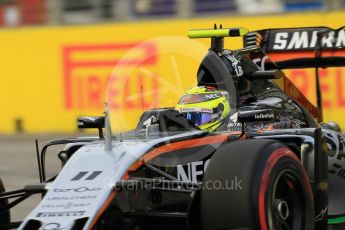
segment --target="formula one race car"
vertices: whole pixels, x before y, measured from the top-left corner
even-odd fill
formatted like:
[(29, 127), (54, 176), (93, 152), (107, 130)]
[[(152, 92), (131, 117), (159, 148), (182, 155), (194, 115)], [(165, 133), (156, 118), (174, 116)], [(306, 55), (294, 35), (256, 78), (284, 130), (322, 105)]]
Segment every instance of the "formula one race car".
[[(316, 91), (318, 108), (311, 104), (283, 73), (280, 69), (299, 68), (339, 67), (345, 65), (345, 28), (335, 30), (325, 27), (310, 28), (268, 29), (249, 33), (245, 28), (229, 29), (191, 30), (188, 34), (190, 38), (211, 38), (211, 48), (202, 61), (197, 74), (197, 86), (211, 89), (202, 95), (203, 99), (211, 100), (221, 97), (218, 92), (226, 92), (231, 110), (221, 126), (211, 132), (201, 128), (200, 121), (208, 118), (198, 116), (209, 111), (202, 108), (196, 113), (170, 108), (151, 109), (143, 113), (136, 129), (112, 136), (108, 109), (103, 117), (83, 117), (78, 120), (79, 128), (99, 128), (99, 138), (81, 138), (49, 141), (37, 154), (41, 184), (26, 186), (20, 190), (4, 192), (2, 185), (0, 197), (0, 229), (12, 228), (27, 229), (204, 229), (259, 229), (282, 230), (345, 229), (345, 159), (345, 137), (336, 123), (322, 123), (321, 96), (319, 78), (316, 70)], [(21, 223), (11, 223), (8, 210), (31, 195), (41, 193), (43, 199)], [(64, 149), (57, 154), (64, 166), (56, 177), (46, 179), (45, 158), (48, 147), (63, 143)], [(243, 36), (245, 48), (237, 50), (227, 50), (223, 48), (224, 37)], [(196, 93), (182, 99), (185, 104), (201, 101), (201, 96)]]

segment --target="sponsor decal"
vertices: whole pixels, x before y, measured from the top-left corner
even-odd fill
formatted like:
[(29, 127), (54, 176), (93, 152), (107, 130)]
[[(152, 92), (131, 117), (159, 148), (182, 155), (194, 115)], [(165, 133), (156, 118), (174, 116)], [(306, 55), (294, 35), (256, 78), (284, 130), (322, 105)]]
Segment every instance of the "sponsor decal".
[(265, 114), (259, 113), (261, 114), (255, 114), (255, 119), (269, 119), (274, 118), (274, 114)]
[(188, 94), (183, 96), (179, 102), (179, 104), (186, 104), (199, 103), (204, 101), (216, 99), (221, 97), (222, 95), (219, 93), (211, 93), (207, 94)]
[(244, 73), (241, 65), (240, 64), (239, 60), (234, 56), (229, 54), (225, 54), (226, 57), (230, 60), (235, 71), (237, 77), (239, 77), (243, 76)]
[(40, 207), (44, 208), (48, 208), (46, 209), (53, 208), (61, 208), (66, 209), (83, 207), (87, 207), (91, 205), (90, 203), (79, 203), (67, 202), (69, 203), (59, 204), (44, 204)]
[(214, 93), (216, 94), (207, 94), (206, 93), (205, 98), (209, 100), (215, 99), (220, 97), (222, 96), (218, 93)]
[(179, 102), (179, 104), (184, 104), (197, 103), (203, 101), (202, 98), (203, 100), (202, 96), (194, 94), (189, 95), (189, 94), (185, 95), (184, 95)]
[(82, 196), (74, 195), (72, 196), (56, 196), (48, 197), (47, 200), (57, 200), (55, 201), (62, 200), (87, 200), (96, 199), (97, 197), (97, 195), (86, 195)]
[(200, 107), (200, 112), (213, 113), (213, 109), (201, 108)]
[(86, 192), (92, 192), (99, 191), (102, 189), (100, 188), (92, 188), (84, 187), (80, 187), (78, 188), (55, 188), (54, 187), (53, 192), (75, 192), (79, 193)]
[(81, 216), (86, 212), (84, 211), (68, 211), (66, 212), (40, 212), (35, 216), (38, 217), (64, 217), (77, 216)]
[(327, 141), (327, 146), (329, 150), (329, 155), (330, 157), (334, 157), (338, 160), (342, 160), (342, 158), (345, 158), (345, 138), (342, 136), (333, 132), (327, 131), (328, 130), (323, 130), (324, 134), (325, 132), (326, 143)]
[(197, 182), (202, 180), (202, 177), (205, 171), (210, 160), (209, 158), (207, 161), (200, 161), (188, 163), (187, 165), (177, 165), (177, 179), (183, 181), (188, 182), (192, 182), (197, 183)]
[(238, 123), (238, 122), (235, 123), (229, 122), (227, 128), (229, 129), (227, 130), (231, 132), (231, 135), (236, 135), (236, 137), (241, 134), (243, 130), (243, 126), (242, 123)]
[(82, 171), (80, 172), (70, 180), (75, 181), (77, 181), (82, 179), (85, 180), (93, 180), (103, 172), (101, 171), (92, 171), (94, 172), (86, 171)]
[[(325, 130), (322, 131), (324, 132), (328, 150), (328, 156), (334, 158), (341, 162), (342, 158), (345, 158), (345, 138), (342, 136), (336, 133)], [(345, 168), (343, 167), (343, 163), (339, 164), (337, 163), (333, 163), (329, 168), (328, 173), (332, 175), (334, 175), (341, 178), (341, 179), (345, 179)]]
[(345, 48), (345, 30), (335, 31), (327, 30), (324, 28), (311, 28), (307, 29), (299, 29), (293, 30), (291, 29), (287, 31), (285, 30), (274, 30), (270, 32), (270, 36), (267, 50), (271, 51), (275, 51), (280, 50), (278, 51), (301, 50), (314, 50), (317, 45), (318, 38), (318, 34), (320, 31), (324, 31), (324, 34), (321, 40), (322, 47), (327, 48), (338, 48), (340, 47)]
[(242, 123), (229, 123), (228, 126), (230, 128), (241, 128), (242, 127)]

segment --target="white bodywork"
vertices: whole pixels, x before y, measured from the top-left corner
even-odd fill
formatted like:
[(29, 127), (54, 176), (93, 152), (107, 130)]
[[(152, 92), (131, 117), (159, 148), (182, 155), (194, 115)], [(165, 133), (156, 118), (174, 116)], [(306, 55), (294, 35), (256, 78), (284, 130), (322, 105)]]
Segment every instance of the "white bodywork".
[(53, 229), (71, 229), (75, 220), (86, 217), (89, 217), (83, 229), (88, 229), (94, 218), (111, 193), (115, 182), (121, 180), (129, 167), (139, 159), (154, 146), (165, 141), (197, 134), (202, 133), (198, 131), (152, 140), (135, 140), (113, 141), (111, 151), (104, 151), (104, 141), (95, 142), (88, 144), (80, 148), (68, 161), (53, 183), (47, 185), (48, 191), (40, 203), (20, 225), (19, 229), (23, 229), (26, 224), (30, 219), (39, 220), (42, 224), (40, 229), (44, 230)]

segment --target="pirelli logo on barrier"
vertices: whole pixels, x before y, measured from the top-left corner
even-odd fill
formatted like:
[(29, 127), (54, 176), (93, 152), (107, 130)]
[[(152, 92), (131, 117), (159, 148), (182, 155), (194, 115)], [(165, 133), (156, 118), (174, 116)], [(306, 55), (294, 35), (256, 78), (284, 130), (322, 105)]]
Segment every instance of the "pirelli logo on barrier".
[[(80, 45), (70, 45), (63, 47), (64, 85), (64, 107), (68, 110), (101, 110), (104, 105), (106, 93), (111, 94), (109, 105), (113, 109), (140, 109), (148, 104), (152, 105), (152, 102), (132, 101), (125, 103), (121, 101), (123, 97), (120, 92), (130, 95), (133, 94), (140, 94), (141, 88), (150, 88), (153, 93), (158, 86), (157, 78), (152, 78), (145, 80), (143, 75), (136, 73), (136, 76), (128, 78), (123, 74), (113, 74), (115, 66), (120, 72), (134, 66), (139, 66), (147, 68), (155, 67), (157, 63), (157, 49), (156, 44), (147, 42), (141, 44), (135, 43), (92, 44)], [(133, 55), (123, 57), (129, 49)], [(157, 98), (157, 94), (151, 98)]]
[[(333, 109), (345, 109), (345, 68), (329, 68), (327, 69), (319, 69), (320, 83), (322, 94), (323, 107), (326, 112)], [(315, 74), (314, 69), (294, 69), (292, 70), (286, 70), (284, 71), (292, 82), (296, 85), (299, 90), (313, 102), (316, 104), (315, 86)], [(340, 116), (342, 113), (336, 113)]]

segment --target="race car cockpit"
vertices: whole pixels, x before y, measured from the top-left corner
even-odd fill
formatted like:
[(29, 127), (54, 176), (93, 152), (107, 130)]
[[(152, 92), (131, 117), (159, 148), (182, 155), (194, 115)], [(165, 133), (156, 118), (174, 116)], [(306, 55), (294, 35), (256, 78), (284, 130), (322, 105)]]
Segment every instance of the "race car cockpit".
[[(199, 86), (212, 86), (228, 92), (231, 111), (231, 115), (244, 111), (255, 111), (267, 110), (271, 111), (274, 116), (268, 123), (273, 124), (277, 127), (288, 128), (307, 127), (307, 119), (301, 107), (287, 96), (277, 85), (274, 81), (281, 78), (284, 74), (278, 69), (270, 70), (266, 70), (259, 65), (253, 61), (252, 54), (263, 57), (264, 55), (261, 49), (257, 47), (248, 48), (232, 51), (224, 49), (223, 44), (223, 36), (218, 37), (211, 35), (219, 30), (209, 30), (209, 36), (200, 36), (197, 31), (191, 31), (188, 35), (192, 38), (196, 38), (211, 37), (211, 48), (200, 64), (197, 76), (197, 81)], [(230, 36), (239, 36), (246, 32), (241, 28), (235, 29), (229, 32)], [(229, 123), (239, 123), (235, 116), (230, 116)], [(262, 121), (262, 117), (257, 116), (251, 121)], [(263, 128), (261, 123), (260, 127), (254, 126), (259, 129)], [(229, 124), (228, 128), (233, 126)]]

